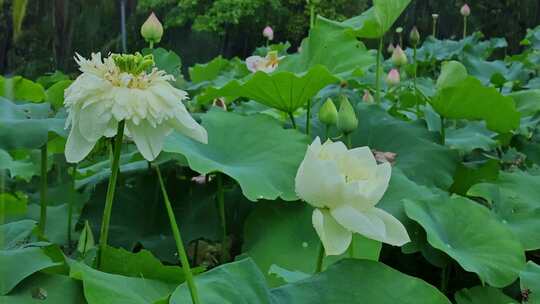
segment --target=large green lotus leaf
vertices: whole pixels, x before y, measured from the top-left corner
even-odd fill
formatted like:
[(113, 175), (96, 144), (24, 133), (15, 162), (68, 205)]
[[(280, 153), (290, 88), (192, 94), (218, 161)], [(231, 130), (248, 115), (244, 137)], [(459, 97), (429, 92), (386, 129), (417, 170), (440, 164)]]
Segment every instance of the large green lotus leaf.
[(52, 274), (36, 273), (23, 281), (8, 296), (0, 296), (0, 303), (11, 304), (34, 304), (38, 303), (49, 304), (83, 304), (87, 303), (83, 295), (81, 284), (77, 281), (65, 276)]
[[(435, 61), (440, 61), (458, 59), (463, 59), (466, 55), (486, 59), (492, 54), (495, 49), (507, 47), (507, 41), (503, 38), (493, 38), (489, 40), (482, 41), (483, 36), (480, 32), (476, 32), (472, 35), (468, 36), (464, 39), (458, 41), (449, 39), (447, 40), (440, 40), (436, 39), (432, 36), (427, 37), (422, 44), (422, 47), (418, 49), (417, 58), (420, 62), (424, 62), (427, 64), (431, 64)], [(407, 51), (412, 53), (411, 48)]]
[(0, 96), (6, 97), (8, 99), (20, 101), (38, 102), (42, 102), (46, 98), (46, 94), (44, 89), (42, 85), (38, 83), (33, 82), (20, 76), (15, 76), (11, 78), (5, 78), (0, 75)]
[(151, 54), (154, 56), (155, 65), (157, 68), (166, 72), (176, 77), (181, 76), (181, 71), (182, 63), (181, 59), (174, 51), (161, 48), (157, 48), (153, 49), (146, 48), (142, 51), (144, 55)]
[[(275, 303), (271, 298), (270, 292), (267, 286), (263, 275), (251, 259), (242, 259), (242, 260), (222, 265), (196, 277), (195, 282), (200, 297), (201, 303), (223, 303), (246, 304), (254, 303), (261, 304), (268, 304)], [(192, 301), (186, 284), (182, 284), (175, 290), (170, 299), (169, 304), (185, 304), (192, 303)]]
[(29, 159), (19, 160), (14, 160), (10, 154), (7, 151), (0, 149), (0, 170), (8, 170), (11, 177), (13, 178), (18, 177), (28, 182), (30, 181), (32, 177), (39, 174), (39, 168), (33, 163)]
[[(0, 209), (3, 212), (4, 218), (9, 218), (11, 217), (23, 215), (27, 213), (28, 205), (27, 207), (28, 197), (22, 193), (10, 194), (12, 193), (3, 192), (5, 193), (0, 193)], [(2, 236), (0, 236), (0, 248), (3, 246), (2, 241)]]
[(83, 282), (84, 295), (89, 304), (117, 304), (121, 303), (140, 304), (145, 304), (154, 303), (170, 295), (176, 285), (159, 281), (143, 278), (135, 278), (101, 272), (81, 263), (75, 262), (71, 262), (70, 277), (79, 280)]
[[(310, 274), (315, 272), (321, 243), (312, 225), (312, 216), (313, 208), (303, 203), (287, 203), (265, 202), (259, 204), (247, 219), (245, 227), (243, 252), (253, 259), (266, 276), (270, 286), (277, 286), (285, 283), (284, 279), (273, 274), (270, 270), (278, 267), (285, 270), (298, 273)], [(353, 243), (355, 258), (378, 260), (381, 243), (355, 234)], [(340, 256), (330, 256), (325, 258), (323, 266), (327, 266), (348, 256), (348, 252)]]
[[(397, 119), (375, 105), (358, 104), (359, 128), (351, 135), (353, 146), (368, 146), (373, 149), (380, 151), (397, 153), (396, 167), (400, 168), (407, 177), (418, 184), (430, 187), (435, 186), (446, 190), (452, 183), (457, 161), (457, 153), (446, 147), (437, 144), (437, 135), (426, 130), (424, 126), (418, 122), (408, 122)], [(431, 165), (426, 166), (427, 162)]]
[(69, 87), (72, 83), (74, 81), (70, 80), (64, 80), (56, 83), (46, 90), (46, 101), (53, 106), (56, 110), (60, 109), (63, 105), (64, 101), (64, 93), (65, 89)]
[(168, 266), (164, 265), (147, 250), (142, 250), (136, 253), (129, 252), (121, 248), (106, 247), (108, 248), (102, 253), (102, 262), (101, 269), (105, 272), (132, 277), (136, 277), (161, 281), (173, 284), (179, 284), (184, 282), (184, 274), (182, 268), (175, 266)]
[(420, 303), (441, 304), (451, 304), (449, 300), (433, 286), (417, 278), (403, 274), (379, 262), (366, 260), (354, 260), (348, 259), (337, 263), (324, 272), (318, 274), (308, 279), (271, 290), (277, 304), (319, 304), (336, 303), (359, 304), (373, 303), (382, 304), (416, 304)]
[[(405, 275), (381, 263), (375, 261), (346, 259), (331, 266), (325, 271), (307, 279), (269, 290), (265, 284), (263, 276), (250, 259), (246, 259), (223, 265), (197, 277), (196, 282), (203, 303), (222, 303), (249, 304), (253, 303), (270, 304), (316, 304), (341, 303), (354, 304), (373, 303), (388, 304), (401, 303), (406, 304), (411, 303), (449, 304), (448, 299), (434, 287), (419, 279)], [(189, 294), (186, 284), (182, 284), (173, 294), (169, 303), (173, 304), (192, 303)]]
[(467, 194), (474, 197), (481, 197), (489, 201), (493, 212), (498, 220), (509, 228), (514, 233), (515, 237), (521, 241), (526, 250), (533, 250), (540, 249), (540, 235), (534, 231), (540, 231), (540, 202), (538, 198), (540, 197), (540, 176), (532, 175), (525, 172), (516, 171), (511, 173), (505, 172), (501, 172), (497, 180), (487, 183), (483, 183), (475, 185), (469, 190)]
[(202, 116), (202, 124), (208, 132), (208, 144), (201, 144), (179, 133), (174, 133), (166, 138), (163, 150), (168, 152), (181, 153), (186, 157), (191, 168), (202, 174), (213, 172), (223, 172), (238, 181), (245, 196), (252, 201), (260, 199), (268, 199), (272, 200), (280, 197), (286, 200), (293, 200), (297, 199), (294, 187), (294, 180), (298, 167), (304, 156), (308, 142), (306, 137), (295, 130), (284, 130), (278, 121), (266, 115), (261, 114), (248, 116), (216, 110)]
[(461, 152), (463, 154), (469, 153), (477, 149), (481, 149), (488, 152), (497, 146), (497, 142), (494, 138), (497, 134), (488, 130), (482, 122), (469, 122), (462, 128), (447, 128), (446, 133), (446, 145)]
[(540, 266), (533, 262), (534, 261), (529, 261), (526, 266), (524, 270), (520, 274), (520, 284), (521, 290), (527, 292), (528, 290), (529, 298), (528, 296), (529, 301), (525, 303), (536, 304), (540, 304)]
[(505, 62), (500, 60), (492, 61), (486, 61), (480, 58), (473, 56), (464, 56), (464, 63), (471, 75), (481, 80), (483, 84), (489, 85), (493, 79), (498, 78), (502, 80), (502, 83), (497, 83), (500, 85), (508, 81), (520, 81), (524, 83), (529, 79), (528, 73), (524, 67), (523, 63), (515, 62), (508, 64)]
[(350, 30), (357, 36), (361, 38), (380, 38), (389, 30), (411, 1), (409, 0), (373, 0), (373, 7), (358, 16), (349, 19), (339, 23), (337, 21), (336, 23)]
[(321, 65), (314, 65), (305, 73), (297, 74), (285, 71), (278, 71), (269, 74), (261, 71), (259, 71), (241, 80), (233, 80), (221, 87), (209, 87), (198, 97), (198, 101), (204, 103), (220, 97), (225, 97), (229, 99), (234, 99), (240, 97), (252, 99), (262, 104), (288, 113), (292, 113), (303, 106), (323, 88), (328, 85), (338, 82), (340, 79), (335, 76), (325, 67)]
[(213, 80), (218, 77), (225, 68), (229, 66), (229, 61), (225, 59), (220, 55), (209, 62), (205, 64), (196, 64), (192, 67), (189, 68), (189, 73), (192, 83), (200, 83), (204, 81), (209, 81)]
[(506, 295), (499, 289), (487, 286), (487, 287), (478, 286), (468, 289), (463, 289), (459, 291), (455, 295), (455, 299), (458, 304), (517, 304), (518, 302)]
[(533, 90), (526, 90), (514, 92), (510, 93), (508, 96), (512, 97), (516, 104), (517, 110), (521, 113), (523, 117), (537, 114), (540, 110), (540, 89), (535, 89)]
[(497, 180), (501, 166), (498, 160), (491, 159), (484, 162), (478, 162), (462, 163), (459, 165), (454, 178), (454, 183), (450, 189), (450, 192), (465, 196), (472, 186), (479, 183)]
[(443, 65), (441, 75), (438, 81), (438, 94), (430, 101), (433, 107), (442, 117), (453, 119), (484, 120), (488, 129), (501, 133), (507, 133), (519, 127), (520, 121), (520, 113), (516, 110), (514, 100), (510, 97), (501, 95), (495, 88), (483, 86), (479, 80), (471, 76), (469, 76), (463, 79), (463, 70), (458, 67), (462, 65), (457, 62), (452, 62)]
[(287, 71), (299, 73), (307, 71), (312, 67), (319, 64), (324, 66), (332, 73), (341, 77), (346, 77), (359, 70), (364, 70), (375, 63), (375, 59), (374, 54), (369, 53), (365, 45), (348, 32), (344, 31), (342, 27), (337, 26), (325, 18), (319, 17), (317, 21), (317, 26), (311, 29), (309, 36), (302, 44), (302, 51), (296, 54), (286, 56), (280, 64), (278, 68), (279, 71)]
[(457, 261), (465, 270), (477, 273), (482, 280), (495, 287), (505, 287), (514, 281), (525, 264), (525, 258), (522, 245), (507, 228), (491, 215), (488, 209), (471, 200), (457, 196), (453, 197), (419, 201), (406, 200), (405, 207), (407, 215), (421, 225), (427, 233), (428, 242), (435, 248), (444, 252)]
[(49, 132), (53, 132), (60, 135), (65, 136), (66, 132), (64, 129), (65, 120), (61, 118), (49, 118), (50, 104), (16, 104), (6, 99), (0, 97), (0, 149), (4, 149), (8, 150), (20, 148), (38, 148), (44, 145), (47, 141)]

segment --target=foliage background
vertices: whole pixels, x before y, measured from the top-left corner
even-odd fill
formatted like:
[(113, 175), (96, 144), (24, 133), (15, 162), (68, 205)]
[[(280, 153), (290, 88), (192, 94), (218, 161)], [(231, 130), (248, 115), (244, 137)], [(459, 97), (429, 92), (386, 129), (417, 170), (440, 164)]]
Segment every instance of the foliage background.
[[(140, 24), (145, 20), (150, 11), (155, 11), (168, 29), (160, 45), (181, 54), (184, 69), (198, 62), (205, 62), (221, 53), (226, 57), (247, 56), (259, 45), (264, 43), (260, 33), (265, 24), (273, 25), (277, 41), (289, 41), (295, 48), (307, 34), (309, 23), (309, 10), (304, 0), (126, 0), (128, 50), (141, 49), (145, 44), (138, 33)], [(75, 51), (87, 56), (91, 51), (121, 52), (120, 29), (120, 0), (0, 0), (0, 74), (19, 74), (31, 78), (56, 69), (76, 73), (72, 57)], [(482, 31), (487, 37), (504, 37), (508, 39), (510, 52), (519, 52), (519, 41), (528, 29), (540, 24), (540, 2), (536, 0), (475, 0), (471, 5), (473, 12), (471, 19), (472, 29)], [(450, 38), (461, 34), (461, 18), (458, 10), (464, 0), (414, 0), (397, 23), (407, 31), (416, 24), (424, 36), (431, 31), (431, 12), (439, 12), (440, 18), (439, 37)], [(358, 14), (372, 4), (370, 0), (322, 0), (317, 10), (319, 14), (334, 19), (344, 19)]]

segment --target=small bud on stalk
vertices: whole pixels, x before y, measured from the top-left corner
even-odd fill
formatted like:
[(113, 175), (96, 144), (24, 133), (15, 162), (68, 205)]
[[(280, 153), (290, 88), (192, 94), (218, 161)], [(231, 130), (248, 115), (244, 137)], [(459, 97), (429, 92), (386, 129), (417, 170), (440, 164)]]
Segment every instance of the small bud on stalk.
[(390, 86), (397, 86), (400, 82), (400, 75), (398, 70), (396, 69), (392, 69), (389, 73), (386, 79), (386, 83)]
[(358, 126), (358, 120), (355, 112), (349, 100), (346, 96), (342, 96), (341, 99), (339, 111), (338, 116), (337, 125), (338, 129), (344, 133), (344, 134), (348, 134), (356, 130)]
[(416, 26), (414, 26), (410, 33), (409, 39), (412, 46), (414, 47), (418, 46), (419, 43), (421, 38), (420, 39), (420, 34)]
[(400, 46), (399, 44), (398, 46), (396, 46), (393, 52), (391, 59), (394, 65), (398, 67), (400, 67), (407, 64), (408, 62), (407, 56), (406, 55)]
[(370, 90), (364, 90), (364, 94), (362, 98), (363, 101), (367, 103), (374, 103), (374, 98), (370, 92), (368, 91)]
[(164, 32), (163, 27), (161, 23), (154, 13), (152, 12), (148, 18), (141, 27), (140, 31), (142, 36), (145, 40), (145, 41), (149, 43), (152, 49), (154, 43), (159, 43), (162, 37)]
[(327, 126), (336, 124), (338, 119), (338, 113), (334, 103), (329, 97), (322, 106), (319, 111), (319, 120)]
[(272, 28), (270, 26), (266, 26), (263, 31), (263, 35), (268, 41), (272, 41), (274, 38), (274, 32)]
[(433, 15), (432, 13), (433, 24), (432, 35), (435, 39), (436, 37), (437, 27), (437, 23), (439, 16), (440, 15), (434, 13)]
[(465, 17), (466, 17), (470, 16), (471, 12), (471, 10), (469, 6), (467, 5), (469, 4), (465, 4), (461, 7), (460, 11), (461, 15)]

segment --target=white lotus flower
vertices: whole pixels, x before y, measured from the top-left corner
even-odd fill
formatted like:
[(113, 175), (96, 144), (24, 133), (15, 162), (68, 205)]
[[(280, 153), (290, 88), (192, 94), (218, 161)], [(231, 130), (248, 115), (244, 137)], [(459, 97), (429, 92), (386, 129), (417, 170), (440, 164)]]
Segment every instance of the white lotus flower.
[(173, 129), (203, 143), (207, 142), (207, 131), (195, 121), (188, 112), (182, 102), (188, 98), (187, 93), (172, 86), (169, 82), (174, 77), (154, 68), (148, 73), (144, 71), (153, 65), (152, 57), (137, 55), (112, 55), (103, 59), (98, 52), (88, 60), (77, 54), (76, 60), (82, 73), (65, 92), (65, 105), (69, 114), (66, 123), (66, 128), (72, 126), (66, 145), (65, 155), (68, 162), (75, 163), (84, 159), (102, 136), (111, 137), (115, 136), (119, 122), (125, 120), (125, 133), (134, 140), (140, 153), (149, 161), (154, 160), (161, 152), (164, 139)]
[(344, 253), (351, 243), (353, 233), (359, 233), (371, 239), (398, 246), (408, 243), (410, 239), (405, 228), (395, 217), (383, 210), (375, 207), (383, 196), (388, 186), (391, 174), (391, 165), (387, 162), (378, 165), (369, 147), (362, 147), (348, 150), (342, 142), (333, 142), (329, 140), (322, 145), (318, 136), (307, 150), (305, 157), (298, 170), (295, 181), (297, 195), (315, 208), (312, 217), (312, 223), (323, 244), (327, 255), (338, 255)]
[(246, 59), (246, 65), (249, 70), (254, 73), (258, 71), (262, 71), (266, 73), (270, 73), (274, 71), (278, 67), (279, 63), (284, 57), (279, 57), (277, 51), (272, 51), (267, 53), (267, 57), (255, 56), (251, 56)]

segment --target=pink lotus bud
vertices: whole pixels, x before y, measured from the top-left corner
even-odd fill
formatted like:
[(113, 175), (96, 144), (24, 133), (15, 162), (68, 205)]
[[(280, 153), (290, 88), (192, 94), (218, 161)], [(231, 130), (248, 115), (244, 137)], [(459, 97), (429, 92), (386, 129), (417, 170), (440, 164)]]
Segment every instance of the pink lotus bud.
[(469, 4), (464, 4), (461, 8), (460, 12), (462, 16), (467, 17), (471, 14), (471, 10), (469, 6), (467, 5)]
[(391, 69), (386, 79), (386, 83), (390, 86), (395, 86), (399, 84), (400, 82), (400, 75), (398, 70), (396, 69)]
[(387, 52), (391, 54), (394, 52), (395, 48), (396, 47), (392, 44), (394, 43), (391, 43), (388, 45)]
[(392, 55), (391, 59), (394, 64), (395, 65), (399, 67), (407, 64), (408, 62), (407, 56), (406, 55), (400, 46), (401, 45), (397, 45), (394, 50)]
[(213, 104), (213, 106), (223, 109), (225, 111), (227, 111), (227, 107), (225, 99), (222, 97), (214, 99)]
[(272, 41), (274, 38), (274, 34), (273, 30), (270, 26), (266, 26), (263, 31), (263, 36), (270, 41)]
[(374, 98), (369, 91), (370, 90), (364, 90), (364, 94), (362, 98), (363, 101), (367, 103), (374, 103)]

